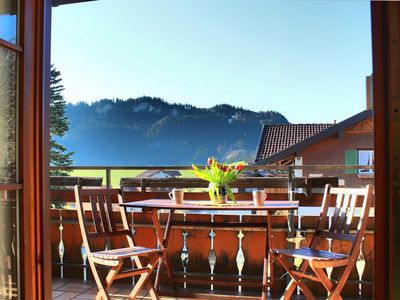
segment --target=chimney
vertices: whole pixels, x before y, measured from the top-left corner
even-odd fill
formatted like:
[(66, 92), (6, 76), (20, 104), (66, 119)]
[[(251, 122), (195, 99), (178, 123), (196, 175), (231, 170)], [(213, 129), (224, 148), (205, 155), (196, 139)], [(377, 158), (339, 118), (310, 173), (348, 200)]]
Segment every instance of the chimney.
[(368, 110), (373, 109), (373, 78), (372, 73), (371, 75), (366, 77), (366, 109)]

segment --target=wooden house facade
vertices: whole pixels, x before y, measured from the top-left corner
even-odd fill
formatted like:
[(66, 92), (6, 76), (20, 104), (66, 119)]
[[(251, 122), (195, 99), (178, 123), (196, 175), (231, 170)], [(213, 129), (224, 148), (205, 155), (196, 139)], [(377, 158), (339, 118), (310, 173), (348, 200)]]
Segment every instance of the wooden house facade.
[(358, 168), (343, 170), (333, 169), (320, 169), (316, 167), (311, 167), (314, 165), (364, 165), (374, 166), (374, 142), (373, 138), (374, 128), (372, 110), (365, 110), (337, 124), (303, 124), (281, 125), (265, 125), (261, 137), (257, 153), (256, 164), (280, 165), (311, 166), (302, 169), (295, 170), (295, 176), (312, 176), (316, 177), (329, 176), (339, 176), (339, 185), (353, 187), (364, 186), (367, 184), (374, 184), (374, 173), (373, 169), (363, 168)]

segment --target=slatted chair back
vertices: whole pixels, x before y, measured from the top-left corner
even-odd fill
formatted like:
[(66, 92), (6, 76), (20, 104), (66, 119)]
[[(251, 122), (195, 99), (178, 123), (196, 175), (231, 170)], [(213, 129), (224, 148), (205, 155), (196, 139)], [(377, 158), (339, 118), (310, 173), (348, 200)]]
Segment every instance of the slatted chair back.
[[(96, 239), (122, 238), (125, 237), (129, 246), (133, 247), (134, 245), (133, 239), (129, 228), (124, 209), (120, 208), (120, 210), (123, 228), (117, 228), (115, 216), (113, 212), (113, 206), (112, 199), (118, 198), (118, 203), (122, 203), (123, 200), (119, 190), (111, 189), (83, 189), (79, 186), (75, 186), (74, 188), (76, 203), (76, 207), (80, 223), (83, 240), (87, 248), (87, 251), (90, 252), (91, 246), (91, 240)], [(85, 211), (91, 211), (91, 218), (87, 218)], [(84, 202), (88, 202), (90, 209), (85, 210)]]
[[(372, 186), (368, 185), (364, 188), (336, 188), (332, 187), (328, 184), (325, 189), (320, 215), (320, 218), (310, 247), (313, 248), (317, 246), (322, 239), (329, 238), (333, 240), (348, 241), (353, 242), (352, 250), (360, 244), (366, 228), (373, 195), (373, 190)], [(328, 217), (328, 212), (332, 197), (336, 197), (336, 202), (330, 223)], [(355, 215), (359, 216), (358, 223), (355, 230), (350, 231)]]

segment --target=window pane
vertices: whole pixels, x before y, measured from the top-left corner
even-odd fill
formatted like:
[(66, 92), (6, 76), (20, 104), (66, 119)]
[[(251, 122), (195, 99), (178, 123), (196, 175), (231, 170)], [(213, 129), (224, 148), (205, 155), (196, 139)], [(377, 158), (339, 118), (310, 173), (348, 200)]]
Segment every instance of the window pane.
[[(372, 150), (359, 150), (359, 161), (358, 159), (359, 165), (374, 165), (374, 151)], [(373, 170), (369, 169), (361, 169), (360, 168), (359, 173), (373, 173)]]
[(16, 54), (13, 52), (2, 47), (0, 47), (0, 183), (16, 183), (16, 142), (17, 138), (16, 133)]
[(17, 221), (16, 191), (8, 191), (0, 190), (0, 235), (2, 239), (0, 255), (0, 278), (0, 297), (2, 299), (18, 299), (18, 255), (17, 250), (19, 247), (17, 241), (18, 222)]
[(0, 3), (0, 38), (10, 42), (16, 44), (17, 38), (17, 0), (1, 0)]

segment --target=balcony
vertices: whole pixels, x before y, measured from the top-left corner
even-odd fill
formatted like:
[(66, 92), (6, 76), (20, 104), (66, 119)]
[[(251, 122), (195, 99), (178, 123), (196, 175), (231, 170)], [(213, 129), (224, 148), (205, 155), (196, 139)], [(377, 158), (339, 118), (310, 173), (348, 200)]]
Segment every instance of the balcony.
[[(238, 299), (255, 299), (261, 294), (261, 286), (263, 259), (263, 247), (254, 247), (265, 240), (265, 231), (261, 228), (223, 227), (213, 226), (213, 223), (226, 221), (242, 223), (253, 222), (264, 222), (265, 217), (255, 214), (210, 214), (206, 212), (201, 214), (177, 213), (183, 224), (172, 229), (168, 252), (179, 288), (177, 294), (168, 288), (168, 281), (162, 273), (160, 294), (164, 297), (184, 298), (197, 297), (210, 299), (222, 294)], [(236, 191), (235, 197), (240, 200), (250, 200), (252, 196), (248, 189), (267, 189), (269, 199), (295, 199), (300, 201), (300, 207), (298, 214), (292, 215), (277, 213), (272, 216), (273, 244), (283, 248), (292, 248), (308, 242), (316, 222), (316, 217), (322, 198), (322, 188), (327, 182), (338, 186), (343, 177), (350, 176), (346, 170), (365, 168), (369, 166), (306, 166), (302, 167), (285, 166), (281, 167), (262, 167), (275, 177), (247, 177), (238, 179), (232, 186)], [(72, 190), (67, 187), (61, 189), (52, 189), (51, 196), (53, 207), (50, 212), (53, 286), (53, 299), (93, 299), (97, 289), (94, 284), (80, 235), (76, 212), (73, 207), (74, 197)], [(109, 167), (95, 167), (105, 174), (106, 182), (104, 186), (110, 188), (115, 187), (115, 182), (120, 182), (125, 191), (126, 200), (130, 201), (156, 198), (168, 198), (169, 189), (175, 187), (186, 187), (191, 191), (185, 194), (185, 199), (207, 199), (209, 194), (204, 191), (206, 183), (195, 178), (114, 178), (113, 174), (117, 168)], [(373, 293), (374, 221), (373, 207), (370, 213), (369, 223), (356, 265), (351, 274), (342, 294), (345, 298), (370, 299)], [(152, 247), (157, 243), (151, 219), (136, 211), (131, 211), (128, 217), (133, 229), (136, 242), (141, 245)], [(270, 274), (274, 284), (270, 287), (270, 295), (274, 298), (279, 298), (288, 283), (282, 268), (275, 263)], [(130, 280), (119, 282), (114, 291), (116, 299), (123, 299), (130, 287)], [(348, 249), (348, 242), (327, 241), (326, 249)], [(63, 181), (72, 186), (79, 177), (66, 179), (58, 178), (52, 179), (53, 184), (63, 185)], [(295, 177), (294, 168), (302, 170), (305, 175), (321, 173), (324, 177)], [(323, 298), (324, 294), (323, 287), (316, 284), (311, 288)], [(166, 224), (167, 212), (160, 212), (161, 225)], [(100, 185), (99, 180), (86, 178), (87, 184)], [(199, 221), (208, 222), (211, 226), (196, 226)], [(177, 167), (157, 167), (157, 169), (177, 169)], [(359, 178), (357, 174), (350, 174), (359, 180), (372, 180)], [(131, 168), (127, 167), (122, 169), (136, 169), (144, 167)], [(178, 167), (183, 170), (191, 167)], [(111, 245), (104, 243), (104, 248)], [(334, 272), (329, 277), (335, 278)]]

